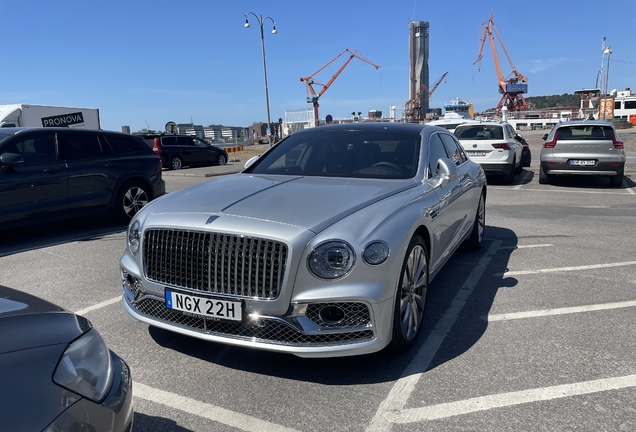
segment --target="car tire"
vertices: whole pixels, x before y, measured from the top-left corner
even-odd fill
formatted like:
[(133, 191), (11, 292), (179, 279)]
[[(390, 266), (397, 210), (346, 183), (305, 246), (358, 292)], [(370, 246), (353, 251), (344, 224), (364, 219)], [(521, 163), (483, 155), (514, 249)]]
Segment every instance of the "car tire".
[(178, 170), (182, 168), (183, 166), (183, 162), (181, 158), (179, 157), (175, 157), (171, 159), (169, 167), (172, 170)]
[(120, 188), (115, 202), (115, 206), (113, 210), (114, 215), (117, 220), (123, 223), (128, 223), (139, 211), (143, 207), (150, 201), (150, 193), (148, 187), (141, 183), (136, 181), (131, 181), (126, 183)]
[(621, 187), (623, 182), (624, 177), (624, 173), (622, 170), (621, 172), (613, 176), (611, 176), (609, 181), (611, 187)]
[(225, 155), (224, 154), (220, 154), (217, 159), (217, 165), (222, 166), (226, 164), (227, 160)]
[(414, 344), (422, 327), (428, 289), (429, 274), (428, 267), (428, 250), (422, 236), (415, 234), (410, 242), (404, 259), (396, 292), (392, 325), (392, 338), (388, 349), (398, 352), (404, 351)]
[(513, 159), (513, 163), (510, 171), (509, 174), (504, 175), (504, 183), (507, 184), (513, 184), (515, 176), (516, 170), (517, 172), (516, 163), (516, 159)]
[(486, 215), (485, 206), (485, 193), (482, 192), (478, 205), (478, 206), (470, 236), (464, 241), (464, 245), (466, 249), (472, 250), (476, 250), (480, 249), (483, 241), (485, 229), (485, 219)]
[(540, 166), (539, 175), (539, 183), (542, 184), (550, 184), (551, 180), (551, 176), (546, 173), (543, 168), (543, 166)]

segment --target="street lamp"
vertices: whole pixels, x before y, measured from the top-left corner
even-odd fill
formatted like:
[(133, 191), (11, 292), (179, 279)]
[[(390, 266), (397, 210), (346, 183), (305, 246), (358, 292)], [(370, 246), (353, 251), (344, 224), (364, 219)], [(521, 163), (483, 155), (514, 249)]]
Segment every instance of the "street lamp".
[(607, 96), (608, 81), (610, 62), (610, 57), (612, 53), (611, 46), (610, 44), (603, 52), (604, 55), (607, 54), (607, 64), (606, 69), (604, 75), (604, 81), (603, 83), (604, 91), (603, 91), (605, 99), (605, 104), (603, 112), (603, 120), (606, 120), (607, 106), (608, 101)]
[(266, 59), (265, 53), (264, 38), (263, 25), (265, 21), (269, 19), (272, 22), (273, 26), (272, 34), (277, 34), (276, 26), (274, 20), (268, 16), (264, 18), (262, 15), (258, 16), (253, 12), (249, 12), (249, 13), (245, 15), (246, 20), (244, 26), (246, 28), (251, 28), (248, 19), (248, 15), (253, 15), (257, 20), (259, 24), (260, 28), (260, 33), (262, 44), (262, 56), (264, 75), (265, 92), (267, 112), (267, 125), (269, 148), (272, 145), (271, 140), (271, 131), (270, 112), (269, 105), (268, 86), (267, 82)]

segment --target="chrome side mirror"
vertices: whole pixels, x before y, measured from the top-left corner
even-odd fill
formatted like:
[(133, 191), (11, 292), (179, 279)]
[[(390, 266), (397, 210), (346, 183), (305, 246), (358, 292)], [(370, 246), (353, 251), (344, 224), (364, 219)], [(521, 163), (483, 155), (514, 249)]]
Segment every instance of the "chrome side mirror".
[(435, 187), (442, 187), (446, 186), (449, 182), (457, 177), (457, 167), (454, 162), (447, 158), (440, 158), (437, 163), (436, 176), (436, 182)]
[(254, 164), (254, 162), (260, 158), (260, 155), (256, 155), (248, 160), (244, 165), (244, 169), (246, 169), (250, 167), (250, 166)]

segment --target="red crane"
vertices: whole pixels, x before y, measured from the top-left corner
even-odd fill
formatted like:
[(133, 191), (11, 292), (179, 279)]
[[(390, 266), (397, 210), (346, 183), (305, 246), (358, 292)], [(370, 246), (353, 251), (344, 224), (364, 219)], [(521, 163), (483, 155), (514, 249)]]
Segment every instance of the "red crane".
[[(449, 72), (445, 72), (429, 91), (426, 85), (422, 84), (420, 88), (416, 93), (404, 106), (405, 121), (412, 123), (421, 123), (424, 119), (424, 113), (422, 112), (421, 105), (427, 101), (431, 97), (433, 93)], [(426, 92), (424, 97), (422, 98), (423, 92)]]
[[(318, 103), (319, 99), (349, 63), (353, 58), (357, 58), (375, 67), (376, 71), (380, 68), (380, 65), (376, 65), (369, 60), (356, 50), (352, 51), (346, 49), (318, 70), (309, 76), (304, 78), (300, 78), (301, 82), (305, 82), (308, 90), (311, 95), (307, 97), (307, 103), (313, 103), (315, 126), (319, 126)], [(340, 68), (326, 84), (323, 84), (315, 80), (314, 76), (320, 72), (335, 61), (345, 53), (349, 53), (349, 57)], [(313, 87), (315, 85), (322, 86), (322, 88), (317, 94)]]
[[(488, 21), (480, 26), (480, 46), (478, 56), (473, 64), (480, 62), (482, 59), (482, 54), (486, 40), (489, 40), (492, 52), (498, 80), (498, 89), (502, 96), (496, 110), (498, 116), (502, 107), (506, 106), (509, 111), (515, 111), (528, 110), (528, 105), (522, 93), (527, 93), (528, 87), (526, 83), (529, 79), (517, 71), (506, 49), (493, 21), (493, 15), (491, 14)], [(493, 32), (496, 36), (510, 64), (512, 71), (508, 78), (504, 77), (499, 60), (495, 43)]]

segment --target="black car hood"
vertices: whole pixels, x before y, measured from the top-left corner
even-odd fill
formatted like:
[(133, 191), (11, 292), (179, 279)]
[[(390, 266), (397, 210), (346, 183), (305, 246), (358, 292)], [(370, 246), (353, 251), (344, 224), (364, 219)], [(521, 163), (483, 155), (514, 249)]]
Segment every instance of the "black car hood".
[(84, 318), (44, 300), (26, 293), (6, 287), (0, 285), (0, 354), (43, 346), (59, 344), (67, 344), (91, 328), (90, 322)]

